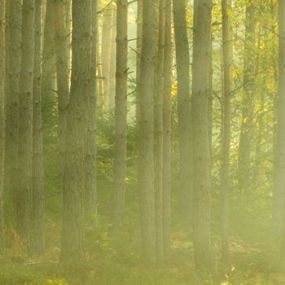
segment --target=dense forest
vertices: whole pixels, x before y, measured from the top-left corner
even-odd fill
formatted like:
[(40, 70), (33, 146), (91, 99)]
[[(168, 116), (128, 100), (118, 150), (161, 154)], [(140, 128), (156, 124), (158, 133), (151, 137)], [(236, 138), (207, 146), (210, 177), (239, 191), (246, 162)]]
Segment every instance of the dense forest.
[(0, 285), (19, 285), (200, 285), (285, 284), (285, 0), (0, 0)]

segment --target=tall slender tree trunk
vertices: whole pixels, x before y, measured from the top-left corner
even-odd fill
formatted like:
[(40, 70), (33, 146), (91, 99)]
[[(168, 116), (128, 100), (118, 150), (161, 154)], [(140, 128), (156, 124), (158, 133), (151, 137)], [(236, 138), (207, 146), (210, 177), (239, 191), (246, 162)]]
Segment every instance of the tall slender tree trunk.
[[(262, 147), (264, 135), (264, 115), (265, 99), (265, 95), (266, 89), (265, 91), (263, 83), (261, 86), (257, 86), (257, 91), (256, 102), (259, 107), (256, 111), (256, 123), (255, 148), (254, 163), (253, 167), (252, 183), (258, 184), (260, 180), (260, 174), (261, 166), (262, 158), (261, 160), (262, 154)], [(262, 36), (261, 34), (265, 32), (262, 29), (262, 23), (260, 23), (258, 28), (257, 43), (257, 48), (258, 50), (256, 56), (256, 70), (255, 72), (257, 80), (261, 80), (261, 82), (266, 82), (267, 73), (266, 75), (261, 72), (262, 68), (263, 70), (261, 56), (262, 58), (262, 50), (261, 46)], [(262, 10), (262, 4), (260, 8)]]
[(41, 92), (41, 84), (42, 46), (42, 0), (35, 0), (35, 32), (34, 37), (35, 41), (34, 52), (34, 67), (33, 90), (33, 181), (32, 204), (32, 215), (33, 219), (32, 230), (32, 252), (39, 253), (43, 252), (45, 244), (44, 210), (44, 177), (43, 154), (43, 135), (42, 131)]
[[(22, 35), (21, 31), (22, 21), (22, 9), (21, 1), (6, 1), (6, 28), (5, 49), (6, 53), (5, 94), (6, 92), (5, 101), (5, 154), (5, 191), (7, 194), (7, 200), (12, 199), (12, 214), (9, 208), (5, 208), (7, 216), (12, 216), (15, 223), (17, 218), (20, 214), (18, 205), (23, 202), (19, 200), (18, 191), (18, 179), (14, 178), (18, 176), (18, 148), (19, 144), (18, 138), (19, 116), (19, 84), (21, 60), (21, 43)], [(16, 222), (17, 230), (18, 226)]]
[(195, 264), (198, 269), (208, 269), (212, 267), (212, 260), (210, 230), (210, 199), (209, 195), (211, 186), (210, 171), (210, 167), (211, 163), (210, 158), (208, 122), (208, 112), (209, 76), (211, 65), (211, 57), (210, 53), (211, 47), (211, 16), (212, 0), (194, 0), (194, 27), (193, 50), (193, 62), (192, 69), (193, 78), (192, 95), (192, 117), (193, 123), (192, 127), (193, 145), (193, 162), (194, 166), (193, 177), (193, 220), (194, 228), (193, 232), (194, 242)]
[(249, 1), (246, 7), (246, 20), (244, 56), (244, 91), (242, 101), (242, 114), (241, 129), (239, 146), (238, 169), (238, 179), (239, 187), (243, 195), (249, 186), (250, 179), (251, 175), (251, 162), (252, 142), (253, 120), (254, 107), (255, 85), (255, 52), (256, 54), (255, 45), (256, 41), (255, 37), (256, 19), (255, 15), (256, 13), (256, 5), (253, 1)]
[(111, 103), (110, 101), (111, 97), (110, 93), (112, 81), (111, 75), (112, 71), (110, 70), (111, 66), (112, 56), (113, 30), (114, 28), (113, 24), (114, 20), (114, 8), (112, 4), (104, 9), (103, 14), (102, 40), (101, 49), (101, 53), (102, 73), (103, 77), (104, 95), (103, 104), (106, 111), (110, 110)]
[(54, 167), (54, 160), (50, 160), (50, 145), (54, 143), (57, 138), (55, 130), (56, 130), (57, 122), (58, 121), (56, 109), (57, 109), (57, 96), (56, 91), (57, 87), (56, 72), (55, 41), (54, 21), (55, 21), (54, 17), (55, 13), (54, 8), (54, 0), (47, 0), (46, 2), (43, 32), (43, 40), (42, 63), (42, 82), (41, 86), (42, 106), (42, 117), (43, 139), (44, 160), (45, 176), (45, 185), (48, 190), (51, 186), (50, 184), (54, 175), (52, 171)]
[(210, 156), (211, 157), (212, 157), (213, 139), (213, 110), (214, 106), (213, 87), (213, 65), (212, 67), (213, 57), (212, 51), (213, 49), (212, 36), (211, 34), (211, 39), (210, 54), (211, 58), (210, 59), (211, 64), (209, 76), (209, 85), (208, 104), (208, 124), (209, 138)]
[(165, 23), (164, 67), (164, 84), (163, 107), (163, 131), (164, 135), (163, 146), (163, 162), (162, 201), (163, 233), (163, 237), (164, 253), (165, 257), (169, 256), (170, 246), (171, 217), (171, 175), (172, 177), (171, 168), (171, 101), (172, 79), (172, 59), (173, 61), (172, 52), (172, 29), (171, 25), (172, 23), (171, 19), (172, 13), (172, 0), (166, 0)]
[(222, 149), (222, 157), (221, 180), (222, 211), (222, 257), (224, 262), (227, 263), (228, 261), (228, 252), (229, 248), (228, 244), (229, 234), (229, 192), (230, 188), (229, 177), (230, 149), (230, 116), (231, 110), (230, 101), (232, 85), (232, 47), (231, 26), (229, 14), (231, 9), (231, 0), (222, 0), (222, 12), (223, 20), (222, 24), (223, 48), (223, 106)]
[[(98, 92), (97, 101), (96, 106), (97, 104), (98, 115), (100, 116), (103, 111), (104, 107), (104, 79), (103, 75), (102, 58), (102, 44), (103, 36), (102, 38), (103, 28), (103, 17), (101, 12), (98, 16), (98, 20), (97, 39), (97, 47), (96, 45), (97, 53), (97, 81), (97, 86)], [(102, 0), (98, 1), (98, 11), (101, 11), (102, 7)]]
[(83, 210), (85, 186), (85, 144), (86, 140), (88, 116), (87, 115), (90, 91), (91, 75), (90, 68), (91, 26), (92, 6), (90, 0), (74, 0), (72, 7), (72, 46), (72, 69), (71, 82), (70, 101), (68, 109), (68, 116), (66, 138), (65, 173), (66, 179), (63, 191), (63, 217), (62, 250), (61, 257), (64, 263), (74, 263), (79, 262), (83, 257), (83, 236), (84, 228), (83, 217), (84, 213)]
[(182, 217), (188, 222), (191, 214), (192, 194), (192, 190), (190, 186), (189, 179), (192, 179), (191, 166), (192, 168), (191, 162), (190, 131), (191, 122), (190, 111), (190, 73), (189, 64), (190, 66), (189, 47), (186, 20), (186, 0), (177, 1), (173, 0), (174, 23), (175, 35), (176, 61), (177, 70), (178, 108), (178, 122), (179, 158), (179, 184), (180, 192), (179, 196), (181, 213)]
[(72, 28), (72, 14), (71, 16), (72, 10), (72, 0), (66, 0), (65, 9), (65, 20), (66, 24), (65, 25), (67, 33), (67, 45), (68, 53), (67, 51), (68, 57), (68, 65), (69, 77), (70, 79), (71, 67), (71, 52)]
[(140, 81), (140, 92), (139, 96), (140, 116), (140, 121), (139, 131), (140, 135), (139, 146), (139, 162), (138, 183), (141, 196), (141, 214), (142, 236), (142, 251), (145, 260), (153, 264), (155, 261), (155, 247), (156, 243), (155, 232), (155, 202), (154, 179), (154, 156), (153, 152), (154, 140), (154, 110), (153, 106), (154, 100), (154, 68), (156, 52), (155, 41), (155, 9), (154, 4), (150, 1), (143, 1), (143, 24), (142, 45), (141, 58)]
[(142, 37), (142, 10), (143, 2), (142, 0), (138, 0), (137, 3), (137, 33), (136, 52), (136, 124), (139, 125), (139, 99), (138, 97), (140, 85), (140, 67), (141, 57)]
[[(46, 131), (45, 132), (47, 136), (51, 136), (50, 132), (49, 121), (53, 115), (49, 113), (51, 113), (55, 104), (56, 100), (55, 92), (56, 88), (56, 69), (55, 46), (55, 39), (54, 22), (55, 18), (54, 7), (54, 1), (47, 1), (46, 6), (45, 13), (46, 11), (45, 17), (43, 41), (43, 64), (42, 69), (43, 76), (42, 80), (43, 114), (44, 124), (43, 126)], [(53, 124), (55, 120), (53, 117)]]
[(162, 197), (163, 165), (163, 106), (164, 84), (164, 60), (165, 38), (165, 0), (158, 1), (159, 8), (158, 37), (157, 60), (155, 85), (156, 89), (154, 95), (154, 154), (155, 182), (155, 199), (156, 221), (156, 240), (157, 260), (159, 264), (163, 259), (164, 248), (163, 241), (163, 222)]
[(22, 55), (20, 79), (19, 87), (20, 91), (19, 96), (19, 142), (21, 142), (19, 145), (19, 171), (18, 178), (20, 182), (19, 185), (19, 198), (21, 202), (18, 206), (19, 208), (19, 213), (18, 220), (20, 233), (25, 240), (29, 249), (31, 240), (30, 239), (31, 223), (32, 189), (33, 181), (32, 177), (33, 155), (32, 157), (33, 149), (32, 150), (33, 142), (33, 79), (34, 57), (34, 41), (35, 7), (35, 0), (24, 0), (23, 3), (22, 49)]
[(285, 192), (285, 151), (284, 153), (285, 145), (285, 21), (284, 17), (285, 9), (285, 2), (281, 0), (279, 2), (279, 76), (277, 114), (277, 144), (275, 152), (275, 162), (274, 185), (273, 215), (273, 235), (276, 240), (277, 245), (278, 249), (282, 248), (283, 249), (285, 245), (283, 235), (285, 208), (284, 198)]
[(107, 92), (108, 100), (109, 103), (108, 110), (110, 110), (114, 109), (115, 105), (115, 88), (116, 76), (115, 72), (116, 68), (116, 21), (116, 6), (112, 4), (111, 9), (112, 7), (112, 12), (111, 33), (111, 42), (109, 43), (111, 46), (109, 58), (110, 60), (109, 64), (110, 64), (108, 77), (109, 79), (109, 84)]
[(91, 45), (90, 64), (90, 68), (91, 78), (89, 95), (88, 100), (88, 116), (87, 129), (85, 167), (86, 182), (85, 185), (85, 209), (86, 217), (93, 217), (96, 212), (97, 208), (96, 202), (96, 109), (97, 89), (96, 72), (97, 58), (96, 54), (97, 44), (97, 0), (92, 0), (91, 3), (92, 14), (91, 23)]
[[(69, 101), (69, 61), (68, 34), (71, 32), (67, 30), (67, 24), (66, 20), (68, 11), (67, 12), (67, 8), (66, 1), (62, 0), (54, 0), (54, 20), (55, 43), (56, 65), (57, 82), (58, 104), (58, 126), (59, 148), (60, 157), (65, 158), (66, 140), (67, 111)], [(69, 179), (64, 176), (64, 159), (59, 161), (60, 167), (61, 187), (64, 187), (65, 179)]]
[(5, 233), (4, 230), (4, 215), (3, 202), (4, 180), (4, 159), (5, 137), (5, 127), (4, 104), (4, 89), (5, 67), (5, 0), (0, 0), (0, 255), (2, 255), (4, 248)]
[(116, 226), (120, 225), (122, 221), (125, 204), (125, 190), (126, 186), (125, 184), (127, 165), (127, 86), (128, 68), (127, 64), (128, 48), (128, 0), (117, 0), (117, 37), (116, 44), (117, 42), (116, 51), (116, 79), (115, 116), (116, 120), (115, 147), (114, 176), (114, 182), (116, 199), (115, 204), (115, 222)]

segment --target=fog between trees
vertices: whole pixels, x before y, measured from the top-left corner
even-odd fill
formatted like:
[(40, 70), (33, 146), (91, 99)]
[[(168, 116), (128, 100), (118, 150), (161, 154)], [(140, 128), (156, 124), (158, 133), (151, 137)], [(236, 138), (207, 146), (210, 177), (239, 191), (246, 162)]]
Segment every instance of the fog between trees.
[(285, 2), (281, 0), (67, 0), (0, 0), (0, 284), (123, 284), (161, 284), (165, 285), (204, 284), (285, 284), (284, 260), (285, 234)]

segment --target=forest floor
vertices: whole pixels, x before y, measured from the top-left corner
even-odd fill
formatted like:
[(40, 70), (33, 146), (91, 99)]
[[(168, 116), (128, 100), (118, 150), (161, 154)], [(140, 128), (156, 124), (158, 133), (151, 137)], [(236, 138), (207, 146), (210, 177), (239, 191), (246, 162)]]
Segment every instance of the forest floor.
[(187, 251), (177, 248), (173, 250), (172, 257), (162, 266), (156, 268), (152, 268), (143, 265), (137, 258), (131, 259), (113, 259), (104, 255), (98, 256), (96, 261), (88, 264), (74, 265), (74, 267), (65, 268), (58, 263), (48, 259), (48, 255), (43, 258), (27, 262), (20, 258), (13, 258), (9, 260), (3, 260), (0, 264), (0, 285), (9, 285), (193, 285), (207, 284), (216, 285), (285, 285), (285, 272), (280, 269), (278, 265), (272, 263), (272, 256), (270, 256), (268, 248), (262, 244), (250, 245), (240, 240), (231, 241), (231, 247), (230, 264), (227, 270), (222, 272), (217, 265), (217, 276), (204, 278), (203, 281), (197, 275), (194, 269), (191, 250)]

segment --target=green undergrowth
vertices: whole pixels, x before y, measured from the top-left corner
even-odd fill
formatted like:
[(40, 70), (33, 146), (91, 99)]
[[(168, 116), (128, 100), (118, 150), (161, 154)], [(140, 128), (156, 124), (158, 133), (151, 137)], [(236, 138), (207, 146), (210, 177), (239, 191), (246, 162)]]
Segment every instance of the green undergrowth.
[(75, 264), (68, 267), (64, 267), (58, 263), (24, 262), (22, 264), (13, 262), (0, 262), (0, 285), (9, 285), (193, 285), (274, 285), (285, 284), (285, 274), (277, 264), (273, 265), (270, 256), (266, 255), (263, 247), (250, 246), (239, 241), (234, 241), (231, 247), (232, 250), (229, 264), (226, 270), (218, 263), (215, 274), (209, 275), (197, 274), (193, 265), (193, 256), (192, 249), (180, 251), (179, 247), (174, 249), (170, 258), (162, 265), (154, 267), (144, 265), (138, 257), (127, 253), (123, 256), (119, 251), (117, 257), (115, 251), (103, 251), (92, 260), (85, 264)]

